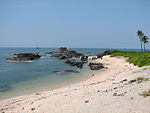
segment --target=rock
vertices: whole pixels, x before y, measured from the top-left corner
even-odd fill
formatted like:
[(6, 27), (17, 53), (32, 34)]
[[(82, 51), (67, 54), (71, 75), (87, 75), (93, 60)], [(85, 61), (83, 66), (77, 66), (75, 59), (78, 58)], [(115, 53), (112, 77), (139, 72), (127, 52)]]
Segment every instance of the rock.
[(70, 64), (68, 65), (75, 66), (81, 68), (83, 67), (83, 63), (81, 62), (79, 62), (67, 60), (65, 63)]
[(69, 50), (66, 54), (66, 56), (68, 56), (70, 58), (74, 57), (79, 58), (82, 56), (84, 56), (84, 54), (80, 53), (77, 52), (73, 50)]
[(98, 70), (104, 68), (104, 65), (101, 63), (92, 63), (90, 62), (88, 66), (90, 66), (90, 69), (93, 70)]
[(65, 59), (69, 58), (68, 57), (63, 55), (59, 57), (60, 60)]
[[(86, 57), (85, 56), (85, 55), (81, 53), (79, 53), (73, 50), (69, 50), (65, 47), (61, 47), (61, 49), (60, 47), (58, 51), (49, 51), (45, 53), (50, 54), (52, 54), (53, 53), (53, 55), (50, 56), (52, 57), (60, 57), (60, 60), (61, 59), (66, 59), (75, 57), (76, 58), (80, 58), (82, 55), (82, 60), (84, 60), (88, 58)], [(60, 54), (56, 54), (55, 53), (59, 53)], [(61, 55), (61, 58), (60, 56), (58, 55)], [(63, 53), (63, 57), (62, 55)]]
[(70, 50), (66, 53), (71, 54), (75, 54), (77, 52), (74, 50)]
[(59, 50), (61, 53), (64, 53), (68, 51), (69, 50), (65, 47), (60, 47)]
[(55, 51), (51, 51), (45, 52), (46, 54), (59, 53), (64, 53), (68, 51), (69, 50), (65, 47), (60, 47), (59, 50)]
[(60, 59), (60, 60), (69, 58), (63, 54), (54, 54), (49, 57), (56, 57)]
[(58, 57), (58, 58), (63, 56), (63, 54), (54, 54), (49, 57)]
[(60, 53), (57, 51), (49, 51), (44, 53), (48, 54), (57, 53)]
[(136, 79), (133, 79), (132, 81), (131, 79), (129, 83), (133, 83), (136, 82)]
[(88, 56), (84, 56), (84, 55), (80, 57), (80, 59), (81, 61), (86, 63), (88, 60)]
[(79, 71), (73, 70), (65, 70), (61, 71), (53, 71), (59, 74), (70, 73), (79, 73)]
[(15, 54), (11, 57), (6, 59), (6, 60), (13, 61), (26, 61), (38, 59), (41, 57), (39, 54), (29, 53), (18, 53), (20, 54)]
[(89, 103), (89, 100), (86, 100), (85, 103)]
[(122, 93), (120, 94), (114, 93), (113, 96), (124, 96), (124, 94)]
[(127, 80), (128, 79), (123, 79), (125, 80), (120, 81), (120, 83), (126, 82)]
[(113, 53), (109, 50), (107, 50), (103, 52), (98, 54), (97, 57), (97, 58), (101, 58), (106, 55), (111, 55)]
[(36, 108), (31, 108), (32, 111), (36, 110), (34, 109)]
[(93, 57), (92, 60), (99, 59), (97, 57)]

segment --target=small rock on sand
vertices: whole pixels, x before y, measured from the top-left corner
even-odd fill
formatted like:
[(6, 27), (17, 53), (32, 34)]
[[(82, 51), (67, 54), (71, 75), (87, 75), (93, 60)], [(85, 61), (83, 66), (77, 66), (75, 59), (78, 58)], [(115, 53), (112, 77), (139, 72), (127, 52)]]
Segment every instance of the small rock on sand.
[(85, 103), (89, 103), (89, 100), (86, 100)]
[(35, 108), (31, 108), (32, 111), (36, 109)]

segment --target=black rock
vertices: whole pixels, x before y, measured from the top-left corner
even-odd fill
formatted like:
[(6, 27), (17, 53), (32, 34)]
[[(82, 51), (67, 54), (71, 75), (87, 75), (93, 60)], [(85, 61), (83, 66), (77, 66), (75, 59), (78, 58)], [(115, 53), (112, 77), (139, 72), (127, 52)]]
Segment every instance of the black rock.
[(90, 62), (88, 66), (89, 66), (91, 70), (99, 70), (105, 67), (104, 66), (102, 63), (92, 63)]
[(60, 74), (69, 73), (79, 73), (79, 71), (73, 70), (65, 70), (61, 71), (53, 71)]
[(74, 57), (79, 58), (82, 56), (84, 56), (84, 54), (80, 53), (77, 52), (73, 50), (69, 50), (66, 54), (66, 56), (68, 56), (70, 58)]
[(65, 47), (60, 47), (59, 50), (61, 53), (64, 53), (68, 51), (69, 50)]
[(88, 56), (84, 56), (84, 55), (80, 57), (80, 60), (85, 63), (89, 62), (88, 61)]
[(49, 57), (56, 57), (58, 58), (64, 55), (62, 54), (54, 54)]
[(107, 50), (103, 52), (98, 54), (97, 57), (97, 58), (101, 58), (106, 55), (111, 55), (113, 53), (111, 51)]
[(75, 66), (81, 68), (83, 67), (83, 62), (79, 62), (67, 60), (65, 63), (70, 64), (68, 65)]
[(15, 54), (11, 57), (6, 59), (6, 60), (13, 61), (26, 61), (38, 59), (41, 57), (39, 54), (31, 53), (18, 53), (20, 54)]

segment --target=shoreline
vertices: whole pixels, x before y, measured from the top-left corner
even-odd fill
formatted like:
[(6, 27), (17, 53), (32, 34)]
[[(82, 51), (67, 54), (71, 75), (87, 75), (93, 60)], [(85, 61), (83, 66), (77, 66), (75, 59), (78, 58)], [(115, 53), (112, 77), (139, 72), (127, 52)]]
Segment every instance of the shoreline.
[[(52, 90), (54, 90), (67, 87), (71, 87), (72, 85), (80, 83), (89, 79), (92, 77), (92, 73), (93, 75), (96, 71), (99, 72), (106, 71), (104, 70), (98, 70), (94, 71), (96, 70), (93, 71), (89, 69), (86, 69), (90, 67), (87, 66), (85, 67), (83, 67), (85, 68), (81, 70), (83, 71), (77, 74), (80, 75), (82, 74), (82, 78), (81, 76), (80, 80), (71, 81), (70, 83), (64, 83), (54, 86), (48, 87), (50, 86), (41, 87), (36, 91), (31, 91), (33, 89), (29, 89), (30, 91), (27, 91), (19, 93), (19, 92), (15, 95), (12, 97), (8, 97), (8, 95), (5, 97), (0, 98), (0, 102), (4, 100), (8, 100), (14, 98), (22, 97), (23, 96), (30, 95), (34, 94), (38, 92), (38, 93), (45, 92)], [(64, 76), (62, 75), (61, 75), (59, 76)], [(72, 75), (70, 76), (75, 76), (73, 75)], [(91, 57), (93, 57), (92, 55)], [(92, 61), (94, 61), (93, 59)], [(73, 72), (72, 74), (74, 74)]]
[[(91, 70), (86, 68), (90, 68), (87, 66), (85, 67), (84, 67), (83, 71), (80, 73), (78, 73), (79, 75), (82, 74), (82, 77), (84, 74), (84, 77), (83, 77), (79, 80), (73, 81), (71, 83), (67, 83), (55, 86), (56, 87), (48, 87), (40, 88), (40, 90), (36, 91), (28, 91), (21, 93), (17, 95), (15, 95), (12, 97), (8, 97), (0, 98), (0, 102), (4, 100), (7, 100), (16, 98), (23, 97), (28, 95), (32, 95), (38, 93), (43, 93), (44, 92), (56, 90), (68, 87), (75, 86), (73, 85), (78, 84), (88, 80), (91, 79), (92, 75), (96, 73), (98, 73), (98, 74), (104, 71), (107, 71), (105, 69), (97, 70)], [(89, 62), (91, 61), (98, 62), (94, 60), (89, 60)], [(94, 56), (90, 56), (89, 58), (96, 57)], [(84, 71), (86, 70), (87, 72)], [(88, 77), (87, 75), (88, 73)], [(85, 76), (86, 74), (86, 78)]]
[[(66, 86), (52, 90), (50, 90), (39, 92), (32, 94), (20, 96), (8, 99), (1, 100), (0, 103), (0, 111), (5, 112), (13, 112), (17, 113), (21, 112), (25, 113), (30, 112), (35, 112), (39, 113), (42, 112), (47, 113), (45, 112), (54, 113), (63, 113), (67, 112), (74, 113), (78, 112), (80, 113), (87, 112), (91, 113), (96, 112), (94, 113), (102, 112), (99, 110), (103, 110), (103, 113), (113, 112), (117, 112), (124, 113), (123, 109), (124, 110), (128, 108), (127, 112), (126, 113), (134, 111), (138, 109), (137, 113), (142, 113), (140, 112), (146, 113), (150, 110), (149, 106), (150, 102), (148, 100), (150, 97), (147, 97), (145, 100), (141, 95), (140, 97), (138, 93), (148, 89), (150, 85), (148, 83), (150, 82), (144, 82), (140, 84), (133, 84), (135, 85), (129, 84), (128, 83), (129, 81), (138, 77), (150, 77), (150, 66), (142, 67), (140, 68), (131, 64), (127, 63), (125, 58), (121, 57), (115, 57), (113, 58), (108, 56), (104, 56), (103, 60), (99, 59), (95, 60), (96, 62), (100, 62), (105, 64), (108, 69), (104, 71), (97, 71), (96, 74), (88, 79), (78, 83), (76, 83)], [(123, 96), (116, 97), (112, 95), (115, 93), (120, 94), (125, 95)], [(142, 103), (146, 103), (146, 104), (142, 109), (138, 108), (138, 106), (144, 104)], [(132, 99), (130, 98), (136, 95), (136, 99)], [(119, 106), (123, 106), (119, 109), (114, 109)], [(142, 99), (142, 100), (143, 101), (139, 102), (138, 101)], [(133, 85), (135, 89), (132, 89)], [(136, 90), (136, 87), (138, 87), (138, 90)], [(128, 104), (125, 106), (124, 105), (124, 104)], [(133, 103), (136, 105), (132, 105)], [(128, 105), (129, 104), (131, 104), (131, 106)], [(107, 108), (110, 107), (110, 109)], [(122, 83), (120, 82), (123, 81)], [(108, 104), (113, 104), (111, 105)]]

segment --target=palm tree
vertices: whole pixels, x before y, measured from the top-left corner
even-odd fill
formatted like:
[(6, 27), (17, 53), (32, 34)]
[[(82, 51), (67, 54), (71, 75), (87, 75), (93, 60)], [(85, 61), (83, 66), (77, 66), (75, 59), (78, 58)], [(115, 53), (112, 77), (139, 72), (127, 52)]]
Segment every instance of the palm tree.
[(142, 39), (142, 38), (144, 35), (144, 33), (140, 30), (139, 29), (136, 33), (140, 41), (141, 47), (141, 52), (143, 52)]
[(144, 43), (144, 51), (146, 51), (145, 46), (145, 44), (149, 43), (148, 39), (149, 41), (149, 39), (145, 34), (142, 38), (142, 42)]

